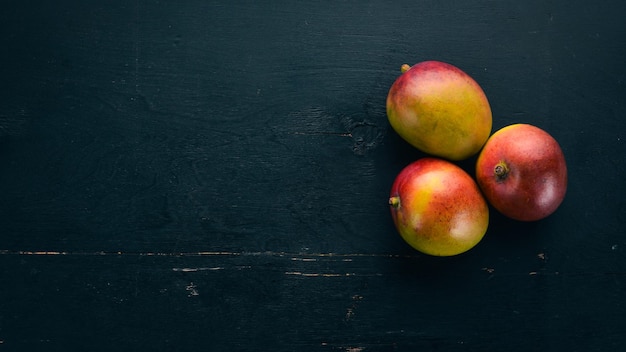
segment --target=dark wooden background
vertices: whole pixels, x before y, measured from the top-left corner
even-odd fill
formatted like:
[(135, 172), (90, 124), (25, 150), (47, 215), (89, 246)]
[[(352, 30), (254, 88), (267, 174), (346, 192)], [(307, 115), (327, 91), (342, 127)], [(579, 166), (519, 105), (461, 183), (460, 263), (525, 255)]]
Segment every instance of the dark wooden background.
[[(98, 1), (19, 1), (3, 5), (0, 21), (0, 350), (155, 351), (562, 351), (613, 351), (626, 345), (626, 207), (625, 203), (626, 31), (624, 2), (554, 1), (196, 1), (152, 0)], [(394, 176), (407, 164), (423, 155), (409, 147), (390, 129), (385, 112), (385, 97), (402, 64), (430, 59), (450, 62), (473, 76), (488, 94), (494, 115), (494, 131), (513, 122), (527, 122), (545, 129), (559, 141), (568, 161), (570, 183), (565, 201), (553, 216), (535, 223), (517, 223), (492, 212), (489, 233), (474, 250), (453, 258), (429, 258), (410, 249), (394, 230), (386, 201)], [(471, 173), (474, 159), (459, 163)]]

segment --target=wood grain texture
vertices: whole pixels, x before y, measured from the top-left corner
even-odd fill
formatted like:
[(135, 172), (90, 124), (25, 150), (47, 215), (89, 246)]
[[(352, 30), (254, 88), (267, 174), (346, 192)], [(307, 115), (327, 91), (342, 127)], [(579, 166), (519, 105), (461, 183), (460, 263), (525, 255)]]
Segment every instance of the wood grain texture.
[[(64, 1), (47, 4), (37, 1), (12, 5), (0, 12), (0, 78), (0, 163), (0, 346), (12, 350), (37, 349), (190, 351), (207, 348), (230, 351), (355, 351), (616, 350), (625, 343), (626, 225), (624, 116), (626, 112), (624, 6), (614, 1), (599, 5), (583, 2), (403, 1), (392, 4), (374, 1), (280, 1), (269, 4), (246, 1), (114, 1), (104, 4)], [(412, 251), (394, 231), (387, 204), (389, 186), (402, 167), (423, 155), (409, 147), (388, 126), (384, 98), (401, 65), (428, 59), (447, 61), (465, 70), (484, 88), (494, 111), (494, 130), (514, 122), (527, 122), (544, 128), (559, 141), (568, 161), (570, 184), (564, 203), (554, 215), (537, 223), (514, 223), (493, 212), (486, 239), (470, 252), (454, 258), (431, 258)], [(471, 173), (473, 159), (460, 164)]]

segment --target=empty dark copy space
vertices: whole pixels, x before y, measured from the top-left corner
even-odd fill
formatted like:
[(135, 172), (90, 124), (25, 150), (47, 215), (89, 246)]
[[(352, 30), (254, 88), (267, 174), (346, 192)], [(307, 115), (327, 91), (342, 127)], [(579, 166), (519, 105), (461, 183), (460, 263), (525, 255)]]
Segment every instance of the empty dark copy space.
[[(0, 350), (156, 351), (615, 351), (626, 345), (626, 98), (626, 6), (620, 1), (250, 1), (148, 0), (99, 2), (59, 0), (4, 3), (0, 21)], [(392, 181), (404, 166), (426, 155), (405, 143), (388, 124), (385, 106), (387, 93), (403, 65), (428, 60), (451, 62), (472, 76), (484, 89), (493, 110), (493, 131), (517, 122), (531, 123), (551, 133), (565, 152), (569, 174), (568, 194), (559, 209), (547, 219), (530, 223), (509, 220), (492, 209), (488, 233), (474, 249), (450, 258), (429, 257), (410, 248), (395, 231), (387, 202)], [(458, 163), (472, 175), (475, 157)]]

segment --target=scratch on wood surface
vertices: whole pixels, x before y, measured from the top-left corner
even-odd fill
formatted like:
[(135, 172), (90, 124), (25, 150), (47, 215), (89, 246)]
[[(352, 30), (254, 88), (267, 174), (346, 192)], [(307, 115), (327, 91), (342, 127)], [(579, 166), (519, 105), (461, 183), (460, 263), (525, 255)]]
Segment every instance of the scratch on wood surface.
[(11, 253), (7, 251), (3, 251), (2, 254), (11, 254), (30, 255), (66, 255), (69, 253), (68, 252), (48, 251), (19, 251), (15, 253)]
[(347, 347), (346, 350), (346, 352), (360, 352), (364, 350), (364, 348), (360, 347)]
[(353, 135), (349, 132), (328, 132), (324, 131), (312, 132), (308, 132), (304, 131), (300, 132), (297, 131), (292, 133), (295, 135), (326, 135), (330, 136), (349, 137), (353, 137)]
[(96, 251), (92, 252), (84, 251), (75, 251), (71, 252), (65, 251), (51, 251), (47, 250), (31, 251), (19, 250), (15, 251), (5, 250), (0, 250), (0, 255), (22, 255), (45, 256), (63, 255), (72, 256), (229, 256), (244, 255), (244, 252), (223, 252), (219, 251), (213, 252), (134, 252), (112, 251)]
[(293, 276), (310, 277), (361, 277), (384, 276), (380, 273), (358, 274), (353, 272), (339, 273), (325, 273), (311, 272), (311, 273), (296, 271), (288, 271), (284, 273), (287, 275)]
[[(311, 262), (315, 262), (319, 260), (318, 258), (302, 257), (292, 257), (291, 259), (292, 261)], [(340, 261), (347, 262), (351, 262), (354, 260), (351, 258), (341, 258)]]
[(243, 251), (239, 252), (235, 251), (209, 251), (187, 252), (135, 252), (113, 251), (63, 251), (41, 250), (0, 250), (0, 255), (18, 255), (51, 256), (61, 255), (72, 256), (153, 256), (157, 257), (161, 256), (166, 257), (217, 257), (221, 256), (228, 257), (251, 256), (282, 257), (289, 257), (294, 261), (316, 261), (322, 259), (335, 259), (348, 262), (358, 258), (417, 258), (421, 256), (417, 255), (382, 254), (378, 253), (304, 253), (273, 251), (265, 251), (253, 252)]
[(190, 282), (190, 284), (186, 286), (186, 291), (188, 291), (189, 292), (188, 297), (197, 296), (199, 295), (199, 291), (197, 290), (197, 286), (192, 282)]
[[(363, 347), (339, 347), (343, 350), (347, 352), (361, 352), (365, 350), (365, 348)], [(329, 346), (330, 344), (326, 342), (322, 342), (321, 345), (324, 346)], [(333, 349), (335, 349), (334, 347)]]
[[(182, 267), (184, 268), (176, 267), (172, 268), (172, 271), (179, 272), (190, 272), (211, 271), (219, 271), (227, 269), (225, 268), (227, 267), (220, 266), (218, 267)], [(238, 265), (233, 267), (233, 268), (237, 270), (250, 269), (252, 268), (252, 266), (246, 265)]]
[(201, 267), (199, 268), (175, 268), (171, 269), (174, 271), (181, 272), (189, 272), (208, 271), (213, 271), (222, 270), (225, 268), (223, 267)]
[[(253, 266), (246, 263), (234, 265), (225, 261), (236, 258), (249, 257), (272, 257), (283, 260), (288, 260), (295, 263), (313, 264), (319, 262), (336, 262), (351, 263), (360, 258), (366, 259), (377, 258), (416, 258), (420, 256), (412, 255), (380, 254), (372, 253), (304, 253), (273, 251), (254, 252), (220, 251), (174, 252), (134, 252), (112, 251), (96, 251), (92, 252), (86, 251), (58, 251), (42, 250), (32, 251), (20, 250), (16, 251), (6, 250), (0, 250), (0, 255), (37, 256), (78, 256), (137, 257), (162, 257), (217, 258), (221, 258), (218, 265), (208, 266), (180, 266), (172, 267), (171, 271), (182, 273), (215, 272), (229, 270), (242, 270), (253, 269)], [(296, 277), (311, 278), (372, 277), (384, 275), (380, 273), (334, 272), (302, 271), (297, 269), (285, 271), (284, 275)]]
[(291, 271), (289, 272), (285, 272), (285, 275), (291, 275), (307, 277), (340, 277), (353, 276), (356, 274), (352, 273), (345, 273), (341, 274), (337, 273), (313, 273), (295, 272)]
[(352, 319), (355, 314), (356, 310), (358, 307), (359, 303), (363, 298), (363, 296), (359, 295), (353, 295), (352, 298), (352, 304), (347, 308), (344, 320), (348, 322)]

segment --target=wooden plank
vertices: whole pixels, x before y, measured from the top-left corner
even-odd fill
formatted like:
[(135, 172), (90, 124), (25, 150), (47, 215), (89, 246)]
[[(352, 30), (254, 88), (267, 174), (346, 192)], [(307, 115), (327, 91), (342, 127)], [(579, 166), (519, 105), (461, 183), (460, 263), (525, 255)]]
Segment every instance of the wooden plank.
[[(73, 347), (78, 350), (146, 349), (153, 350), (279, 350), (377, 351), (400, 350), (565, 350), (572, 351), (617, 350), (624, 342), (625, 207), (624, 80), (624, 6), (613, 1), (599, 6), (580, 1), (481, 2), (309, 2), (113, 1), (103, 5), (57, 1), (12, 4), (0, 10), (1, 76), (0, 124), (0, 346), (13, 350)], [(403, 142), (387, 124), (384, 98), (401, 65), (429, 59), (449, 61), (472, 75), (487, 93), (494, 113), (494, 130), (515, 121), (536, 124), (553, 134), (565, 151), (570, 175), (568, 195), (559, 211), (538, 223), (515, 223), (492, 211), (488, 235), (474, 250), (454, 258), (429, 258), (410, 249), (395, 232), (387, 207), (388, 190), (398, 171), (422, 155)], [(474, 159), (458, 163), (471, 173)]]

